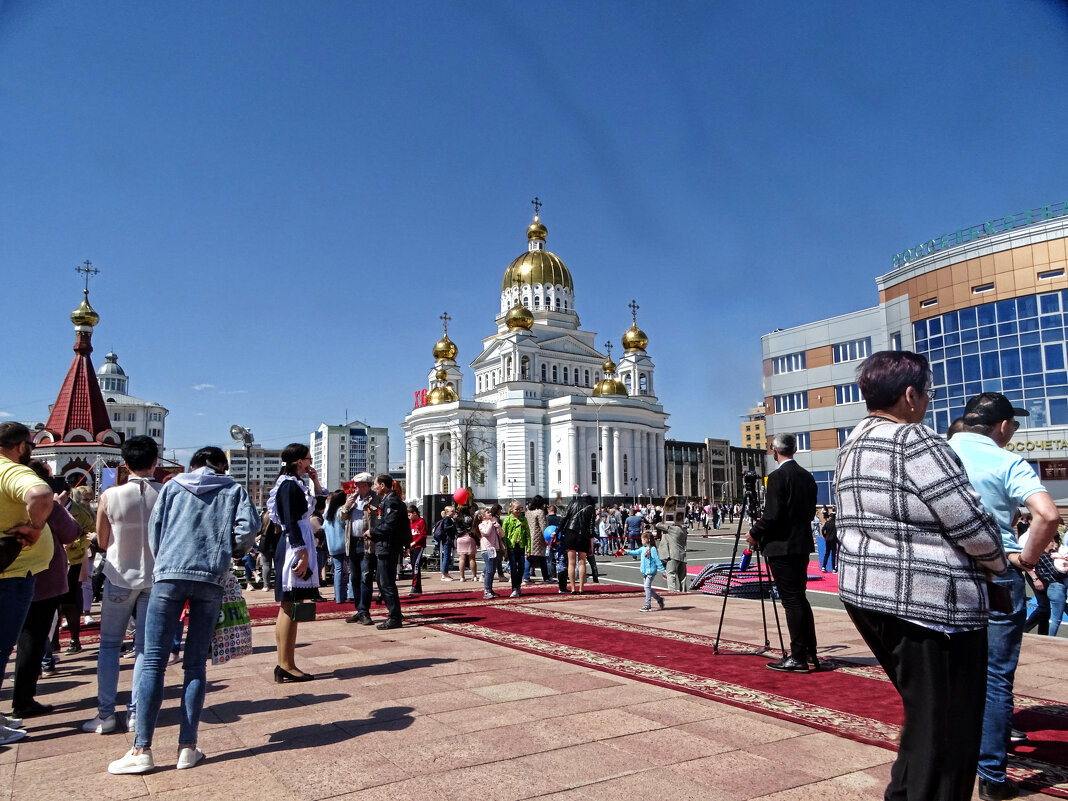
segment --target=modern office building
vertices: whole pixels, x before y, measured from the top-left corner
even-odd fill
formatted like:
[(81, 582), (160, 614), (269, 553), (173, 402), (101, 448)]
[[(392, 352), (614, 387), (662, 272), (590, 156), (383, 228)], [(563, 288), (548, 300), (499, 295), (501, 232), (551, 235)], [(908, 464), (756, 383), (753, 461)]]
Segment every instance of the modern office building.
[(867, 412), (855, 380), (857, 367), (866, 356), (881, 349), (909, 349), (926, 355), (933, 366), (935, 395), (925, 423), (943, 435), (970, 397), (984, 391), (999, 391), (1030, 413), (1007, 448), (1026, 455), (1055, 499), (1068, 498), (1068, 367), (1065, 350), (1068, 321), (1068, 201), (998, 218), (929, 240), (894, 256), (890, 271), (876, 278), (880, 302), (874, 307), (768, 334), (762, 338), (767, 433), (794, 432), (799, 440), (798, 462), (816, 475), (821, 503), (832, 502), (831, 492), (838, 447)]
[(746, 448), (762, 449), (766, 447), (765, 410), (765, 403), (760, 403), (743, 416), (741, 427), (742, 446)]
[(342, 425), (330, 425), (323, 423), (310, 436), (310, 445), (314, 467), (318, 474), (322, 488), (329, 490), (338, 489), (354, 475), (361, 472), (367, 472), (375, 475), (388, 472), (389, 456), (389, 442), (388, 429), (371, 427), (359, 420)]

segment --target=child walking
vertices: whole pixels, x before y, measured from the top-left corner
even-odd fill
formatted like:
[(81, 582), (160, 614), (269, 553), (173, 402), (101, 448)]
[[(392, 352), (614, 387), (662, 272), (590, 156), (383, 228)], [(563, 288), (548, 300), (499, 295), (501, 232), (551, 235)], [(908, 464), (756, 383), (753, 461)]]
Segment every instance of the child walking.
[(653, 533), (646, 531), (641, 534), (642, 547), (625, 551), (628, 555), (641, 558), (640, 565), (640, 570), (643, 576), (645, 592), (645, 605), (638, 610), (642, 612), (651, 612), (651, 602), (655, 598), (661, 611), (665, 606), (664, 599), (653, 589), (652, 583), (657, 573), (663, 574), (666, 581), (666, 571), (654, 543)]

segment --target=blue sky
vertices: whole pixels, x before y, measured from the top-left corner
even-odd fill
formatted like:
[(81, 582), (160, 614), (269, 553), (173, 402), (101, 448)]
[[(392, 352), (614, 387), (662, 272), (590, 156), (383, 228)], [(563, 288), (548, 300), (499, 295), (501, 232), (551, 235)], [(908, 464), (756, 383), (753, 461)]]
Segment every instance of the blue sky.
[(90, 289), (98, 313), (94, 364), (114, 348), (136, 394), (167, 406), (167, 451), (227, 443), (230, 424), (243, 423), (268, 447), (304, 440), (320, 422), (357, 418), (391, 429), (391, 463), (403, 461), (402, 420), (425, 381), (444, 309), (465, 366), (492, 332), (503, 270), (524, 248), (533, 195), (542, 198), (548, 243), (573, 272), (582, 327), (616, 343), (630, 323), (627, 302), (636, 298), (673, 438), (739, 437), (739, 416), (762, 397), (760, 335), (877, 303), (874, 277), (888, 270), (893, 253), (960, 227), (1068, 198), (1068, 163), (1062, 148), (1068, 125), (1068, 11), (1055, 2), (736, 2), (74, 3), (37, 0), (0, 3), (0, 269), (10, 289), (0, 323), (4, 346), (0, 417), (43, 421), (70, 361), (73, 333), (68, 316), (81, 297), (75, 266), (88, 258), (101, 270)]

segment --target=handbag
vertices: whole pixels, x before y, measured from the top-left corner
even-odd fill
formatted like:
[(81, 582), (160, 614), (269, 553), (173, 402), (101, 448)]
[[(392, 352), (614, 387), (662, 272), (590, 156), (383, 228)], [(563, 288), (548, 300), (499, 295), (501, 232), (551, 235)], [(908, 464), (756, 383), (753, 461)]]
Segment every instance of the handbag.
[(3, 536), (0, 540), (0, 573), (4, 572), (15, 560), (19, 555), (22, 549), (22, 545), (15, 536)]
[(210, 643), (210, 651), (213, 665), (223, 664), (234, 658), (250, 655), (252, 651), (252, 639), (250, 615), (236, 578), (230, 574), (225, 583), (219, 618)]
[(316, 612), (316, 603), (305, 601), (292, 602), (292, 610), (289, 615), (294, 622), (310, 622), (315, 620)]

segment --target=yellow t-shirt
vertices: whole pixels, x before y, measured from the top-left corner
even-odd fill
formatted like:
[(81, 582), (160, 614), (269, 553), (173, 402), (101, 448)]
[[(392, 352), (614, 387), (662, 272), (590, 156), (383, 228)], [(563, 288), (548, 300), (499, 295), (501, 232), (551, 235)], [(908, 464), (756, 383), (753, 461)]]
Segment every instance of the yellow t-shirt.
[[(31, 470), (25, 466), (0, 456), (0, 534), (16, 526), (29, 523), (24, 498), (27, 491), (38, 485), (48, 486)], [(54, 547), (53, 538), (47, 524), (37, 542), (32, 546), (24, 547), (14, 562), (0, 576), (1, 578), (24, 577), (27, 573), (36, 574), (46, 569), (52, 558)]]

